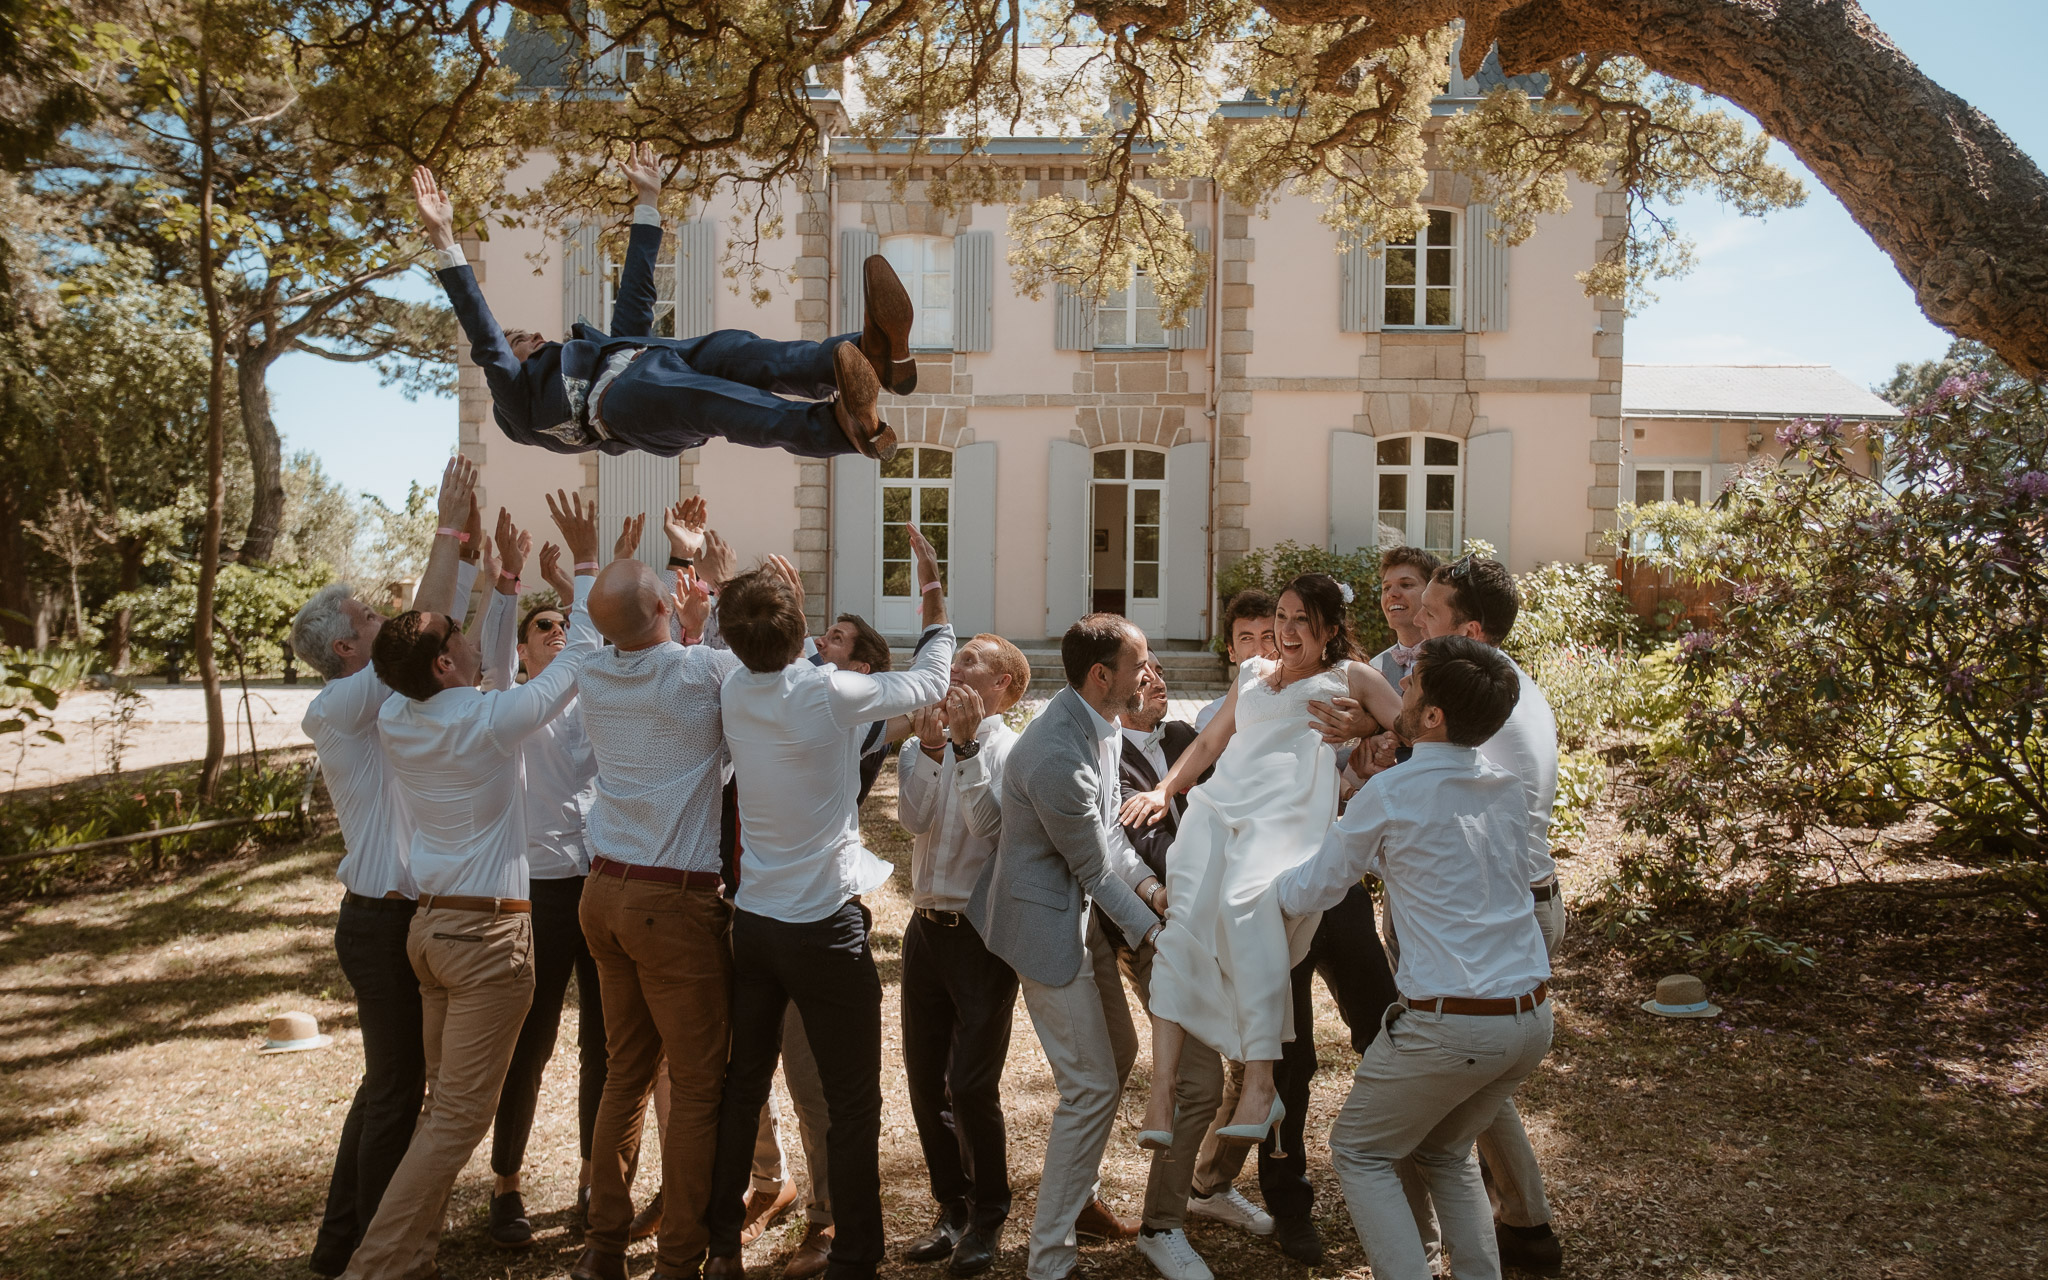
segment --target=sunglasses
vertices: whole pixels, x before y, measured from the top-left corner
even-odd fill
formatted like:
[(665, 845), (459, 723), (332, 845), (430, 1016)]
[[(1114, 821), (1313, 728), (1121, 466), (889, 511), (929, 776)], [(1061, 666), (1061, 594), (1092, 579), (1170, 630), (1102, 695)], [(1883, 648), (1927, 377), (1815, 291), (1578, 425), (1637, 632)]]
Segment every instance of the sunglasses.
[(530, 625), (531, 629), (549, 633), (566, 629), (566, 623), (558, 619), (543, 616), (535, 618)]
[(1444, 568), (1445, 576), (1456, 581), (1462, 581), (1471, 575), (1476, 559), (1474, 555), (1469, 554), (1460, 557)]

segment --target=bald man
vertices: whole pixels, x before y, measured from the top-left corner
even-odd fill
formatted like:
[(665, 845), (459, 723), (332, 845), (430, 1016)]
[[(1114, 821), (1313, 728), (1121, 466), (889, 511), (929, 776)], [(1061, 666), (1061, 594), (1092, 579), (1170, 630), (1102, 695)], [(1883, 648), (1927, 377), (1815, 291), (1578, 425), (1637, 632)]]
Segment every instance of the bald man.
[(634, 559), (616, 559), (599, 574), (589, 597), (590, 618), (612, 646), (588, 659), (579, 681), (582, 718), (597, 770), (595, 793), (584, 826), (593, 861), (581, 904), (581, 922), (597, 967), (607, 1035), (607, 1074), (592, 1141), (592, 1189), (585, 1251), (570, 1273), (579, 1280), (626, 1280), (625, 1255), (634, 1212), (629, 1193), (649, 1092), (665, 1054), (673, 1103), (662, 1143), (663, 1206), (656, 1267), (659, 1276), (695, 1275), (709, 1243), (701, 1221), (709, 1196), (711, 1164), (728, 1041), (731, 908), (720, 891), (721, 807), (725, 752), (719, 687), (740, 662), (727, 648), (673, 640), (677, 627), (686, 640), (699, 639), (709, 620), (708, 583), (698, 583), (684, 599), (670, 594), (656, 572)]

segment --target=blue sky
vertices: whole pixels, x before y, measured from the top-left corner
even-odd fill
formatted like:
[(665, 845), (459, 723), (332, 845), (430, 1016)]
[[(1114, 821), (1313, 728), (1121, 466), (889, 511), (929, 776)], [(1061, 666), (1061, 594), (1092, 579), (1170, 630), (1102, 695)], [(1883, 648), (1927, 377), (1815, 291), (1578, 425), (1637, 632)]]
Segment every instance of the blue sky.
[[(1865, 236), (1834, 197), (1779, 147), (1776, 158), (1807, 178), (1809, 197), (1805, 206), (1760, 220), (1737, 217), (1710, 201), (1694, 201), (1676, 210), (1680, 223), (1698, 244), (1699, 267), (1688, 277), (1657, 286), (1658, 299), (1628, 322), (1626, 348), (1630, 362), (1826, 362), (1866, 385), (1883, 381), (1897, 362), (1931, 358), (1946, 349), (1948, 336), (1924, 320), (1892, 264)], [(453, 398), (425, 397), (410, 403), (394, 389), (380, 388), (374, 369), (294, 354), (279, 362), (271, 375), (274, 409), (288, 450), (312, 450), (340, 484), (396, 503), (414, 480), (432, 483), (456, 441), (456, 410)], [(1861, 0), (1878, 25), (1933, 78), (1990, 115), (2031, 156), (2048, 163), (2048, 109), (2031, 83), (2048, 33), (2048, 6), (2036, 0)], [(407, 284), (409, 296), (432, 296), (438, 288), (423, 276)]]

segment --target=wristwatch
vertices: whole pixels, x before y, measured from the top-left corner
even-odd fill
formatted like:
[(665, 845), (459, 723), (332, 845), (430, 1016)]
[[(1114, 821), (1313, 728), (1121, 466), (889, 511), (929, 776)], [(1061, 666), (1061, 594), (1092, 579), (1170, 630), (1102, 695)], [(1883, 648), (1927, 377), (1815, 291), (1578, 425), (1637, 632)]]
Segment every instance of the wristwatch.
[(671, 555), (667, 562), (667, 567), (673, 569), (694, 567), (694, 558)]
[(973, 739), (963, 746), (957, 743), (953, 745), (953, 752), (956, 762), (976, 757), (981, 749), (983, 743), (978, 739)]

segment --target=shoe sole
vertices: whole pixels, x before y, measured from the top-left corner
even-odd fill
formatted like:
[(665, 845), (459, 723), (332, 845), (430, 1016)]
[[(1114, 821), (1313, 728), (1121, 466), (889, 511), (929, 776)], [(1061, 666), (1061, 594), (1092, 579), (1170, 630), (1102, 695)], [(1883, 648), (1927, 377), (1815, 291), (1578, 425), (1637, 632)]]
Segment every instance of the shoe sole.
[(865, 320), (871, 319), (889, 342), (888, 360), (898, 364), (911, 359), (908, 340), (914, 316), (914, 308), (906, 290), (885, 257), (877, 253), (866, 258), (863, 264)]
[(854, 343), (842, 343), (833, 352), (835, 378), (840, 397), (833, 404), (835, 418), (842, 432), (858, 452), (871, 458), (880, 458), (877, 439), (886, 428), (876, 414), (876, 404), (881, 388), (873, 367)]

